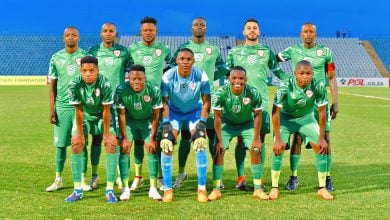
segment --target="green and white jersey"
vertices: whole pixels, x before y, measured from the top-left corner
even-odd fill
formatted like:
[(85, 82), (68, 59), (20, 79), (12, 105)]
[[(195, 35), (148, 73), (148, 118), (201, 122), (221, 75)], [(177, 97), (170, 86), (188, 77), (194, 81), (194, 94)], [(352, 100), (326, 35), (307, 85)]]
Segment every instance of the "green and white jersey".
[(150, 82), (146, 82), (144, 90), (140, 92), (135, 92), (130, 86), (129, 82), (125, 82), (119, 86), (116, 90), (115, 95), (115, 104), (117, 108), (126, 110), (126, 120), (140, 120), (151, 119), (153, 110), (154, 109), (163, 108), (161, 91), (158, 86)]
[(141, 41), (137, 42), (133, 44), (129, 47), (129, 51), (134, 62), (134, 64), (138, 64), (145, 67), (145, 73), (148, 81), (160, 86), (164, 68), (171, 58), (171, 52), (169, 46), (157, 40), (151, 45), (147, 46)]
[(48, 72), (49, 79), (57, 79), (57, 93), (55, 107), (56, 105), (56, 110), (73, 109), (73, 105), (69, 104), (68, 87), (69, 83), (75, 76), (80, 74), (80, 60), (87, 54), (84, 50), (79, 48), (78, 50), (71, 54), (64, 49), (57, 52), (51, 57), (49, 68), (49, 74)]
[(102, 42), (100, 45), (96, 45), (92, 47), (88, 50), (88, 54), (97, 58), (98, 59), (99, 73), (107, 77), (110, 82), (114, 93), (117, 86), (125, 81), (125, 74), (127, 70), (132, 63), (132, 60), (129, 52), (126, 47), (119, 44), (115, 44), (110, 48), (105, 48)]
[(313, 114), (314, 106), (320, 106), (327, 105), (327, 92), (324, 81), (318, 81), (315, 79), (312, 80), (311, 84), (310, 84), (304, 88), (300, 88), (297, 84), (295, 77), (291, 77), (289, 80), (281, 84), (281, 85), (277, 91), (274, 100), (274, 105), (282, 108), (281, 113), (291, 118), (299, 118), (304, 116), (308, 114)]
[(241, 95), (237, 96), (231, 92), (231, 86), (228, 84), (219, 88), (212, 96), (212, 109), (219, 110), (223, 112), (222, 116), (223, 122), (236, 125), (239, 124), (243, 124), (253, 120), (253, 110), (262, 110), (262, 100), (261, 95), (258, 90), (251, 86), (246, 85)]
[(299, 44), (287, 48), (284, 50), (278, 53), (278, 58), (283, 61), (290, 60), (291, 58), (293, 69), (294, 69), (299, 61), (304, 60), (311, 62), (313, 68), (314, 76), (315, 80), (322, 80), (328, 83), (327, 72), (328, 64), (334, 63), (334, 55), (332, 51), (328, 48), (324, 46), (316, 44), (313, 48), (305, 48), (303, 44)]
[(215, 72), (221, 69), (225, 69), (226, 73), (228, 71), (223, 61), (220, 49), (218, 47), (211, 44), (206, 41), (200, 44), (195, 43), (191, 40), (181, 45), (175, 52), (170, 63), (171, 65), (176, 66), (176, 60), (179, 50), (183, 48), (187, 48), (193, 51), (195, 60), (194, 66), (198, 67), (205, 71), (209, 79), (210, 85), (212, 85), (215, 79), (214, 74)]
[(246, 69), (247, 79), (247, 84), (252, 86), (257, 89), (260, 93), (262, 97), (263, 111), (268, 112), (268, 91), (267, 87), (268, 77), (268, 70), (271, 70), (280, 80), (288, 79), (289, 75), (283, 72), (279, 66), (275, 56), (271, 49), (267, 46), (260, 44), (253, 46), (246, 45), (236, 46), (230, 50), (226, 62), (226, 67), (231, 68), (234, 66), (241, 66)]
[(82, 104), (83, 108), (83, 112), (86, 119), (91, 119), (102, 118), (102, 105), (108, 105), (113, 103), (113, 98), (111, 84), (107, 78), (99, 73), (97, 79), (95, 83), (91, 85), (86, 84), (82, 79), (81, 75), (76, 76), (69, 84), (69, 102), (74, 105), (78, 104)]

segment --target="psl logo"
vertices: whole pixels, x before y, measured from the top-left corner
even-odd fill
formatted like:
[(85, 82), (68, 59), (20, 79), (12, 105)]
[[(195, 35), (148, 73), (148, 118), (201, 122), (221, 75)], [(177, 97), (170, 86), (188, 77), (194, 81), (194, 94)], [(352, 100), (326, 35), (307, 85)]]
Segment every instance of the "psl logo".
[(70, 65), (67, 67), (67, 71), (68, 75), (74, 75), (76, 70), (76, 69), (74, 65)]
[(252, 65), (256, 62), (256, 56), (254, 55), (250, 55), (249, 57), (248, 55), (247, 62)]
[(195, 62), (202, 62), (203, 60), (203, 53), (195, 53), (194, 59), (195, 57)]
[(232, 111), (235, 113), (239, 113), (241, 110), (241, 105), (233, 105), (232, 107)]
[(142, 103), (140, 102), (136, 103), (134, 103), (134, 109), (138, 111), (142, 110)]
[(143, 61), (144, 65), (150, 65), (152, 62), (152, 56), (144, 56)]
[(109, 66), (113, 65), (114, 61), (115, 60), (111, 57), (108, 57), (104, 59), (104, 63)]

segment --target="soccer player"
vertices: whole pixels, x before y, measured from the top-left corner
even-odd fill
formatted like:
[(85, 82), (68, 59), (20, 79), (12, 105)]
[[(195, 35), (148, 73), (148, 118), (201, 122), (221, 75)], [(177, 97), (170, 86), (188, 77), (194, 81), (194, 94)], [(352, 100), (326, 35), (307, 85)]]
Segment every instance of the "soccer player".
[[(327, 93), (324, 81), (313, 79), (313, 68), (310, 62), (306, 60), (301, 60), (295, 65), (294, 76), (280, 86), (276, 93), (274, 100), (274, 104), (272, 112), (272, 118), (274, 133), (274, 145), (273, 149), (271, 174), (272, 178), (272, 188), (269, 195), (270, 199), (277, 199), (279, 195), (278, 183), (282, 165), (284, 148), (285, 148), (289, 138), (292, 133), (300, 133), (305, 144), (310, 144), (315, 153), (317, 171), (318, 173), (319, 185), (318, 196), (326, 200), (331, 200), (334, 198), (325, 187), (326, 180), (327, 152), (329, 149), (325, 137), (326, 110), (327, 100)], [(319, 122), (317, 122), (314, 116), (313, 111), (315, 105), (318, 109)]]
[[(142, 37), (142, 40), (131, 45), (129, 48), (130, 53), (135, 64), (141, 65), (145, 67), (145, 71), (146, 77), (148, 82), (154, 83), (155, 85), (160, 86), (164, 68), (166, 64), (171, 58), (171, 51), (167, 45), (159, 41), (156, 37), (158, 31), (157, 26), (157, 21), (155, 18), (147, 16), (140, 20), (140, 33)], [(135, 172), (135, 176), (130, 188), (130, 190), (135, 190), (143, 185), (142, 170), (142, 166), (144, 155), (144, 139), (134, 139), (134, 154)], [(151, 185), (154, 185), (154, 179), (151, 179)], [(158, 155), (162, 152), (158, 149)]]
[(83, 198), (83, 193), (80, 182), (81, 181), (82, 159), (81, 153), (86, 146), (86, 142), (89, 133), (94, 136), (98, 136), (103, 140), (106, 152), (106, 170), (107, 174), (106, 199), (108, 203), (116, 203), (117, 199), (114, 194), (113, 187), (115, 179), (115, 173), (119, 157), (119, 147), (117, 141), (114, 127), (110, 127), (110, 110), (113, 99), (111, 85), (107, 78), (100, 74), (98, 68), (98, 61), (95, 57), (89, 56), (81, 58), (81, 75), (77, 75), (69, 84), (69, 102), (75, 106), (75, 120), (73, 129), (73, 135), (71, 140), (72, 148), (71, 165), (74, 184), (74, 190), (72, 194), (65, 199), (65, 202), (74, 202)]
[[(243, 33), (245, 37), (245, 44), (235, 47), (230, 50), (225, 64), (230, 68), (234, 66), (241, 66), (246, 69), (247, 80), (247, 84), (250, 85), (258, 90), (262, 97), (262, 127), (260, 131), (260, 137), (263, 144), (262, 150), (265, 152), (260, 155), (262, 156), (261, 160), (264, 164), (266, 147), (264, 142), (266, 134), (270, 132), (270, 119), (268, 107), (268, 92), (267, 88), (268, 74), (269, 69), (280, 79), (285, 79), (289, 77), (289, 75), (283, 72), (280, 68), (274, 54), (271, 49), (267, 46), (259, 44), (260, 28), (257, 20), (250, 18), (245, 23)], [(242, 157), (236, 157), (237, 163), (238, 177), (236, 189), (237, 188), (241, 190), (246, 190), (246, 182), (244, 174), (244, 163), (246, 146), (243, 146), (242, 138), (238, 138), (236, 153), (242, 155)]]
[[(51, 57), (49, 69), (49, 97), (50, 101), (49, 122), (54, 125), (54, 144), (56, 148), (55, 163), (56, 178), (53, 184), (46, 188), (46, 191), (50, 192), (55, 191), (63, 187), (63, 183), (61, 175), (64, 169), (64, 165), (66, 160), (66, 149), (70, 144), (72, 126), (74, 115), (74, 109), (73, 105), (69, 104), (68, 89), (68, 85), (75, 75), (80, 74), (80, 59), (86, 55), (84, 50), (78, 47), (79, 40), (80, 38), (78, 29), (73, 26), (69, 26), (64, 31), (63, 40), (64, 38), (65, 48), (57, 52)], [(83, 172), (83, 178), (81, 182), (82, 187), (85, 191), (89, 191), (89, 185), (85, 184)]]
[[(145, 145), (148, 155), (148, 163), (150, 182), (149, 197), (155, 200), (161, 200), (162, 198), (157, 189), (158, 158), (157, 153), (157, 133), (160, 111), (162, 107), (162, 99), (161, 92), (158, 86), (150, 82), (146, 82), (145, 69), (142, 65), (134, 65), (130, 68), (128, 76), (130, 81), (121, 84), (117, 89), (115, 95), (115, 103), (118, 111), (118, 115), (121, 141), (120, 139), (121, 152), (119, 160), (120, 173), (122, 182), (128, 182), (129, 176), (129, 154), (131, 146), (134, 140), (140, 140), (145, 141)], [(130, 187), (125, 187), (120, 197), (121, 200), (128, 200), (130, 196)]]
[[(328, 154), (326, 155), (327, 159), (327, 167), (326, 188), (332, 192), (333, 188), (330, 176), (330, 172), (332, 160), (331, 154), (329, 133), (331, 129), (330, 120), (336, 118), (338, 111), (338, 91), (336, 77), (334, 58), (333, 52), (328, 48), (322, 45), (316, 44), (316, 26), (312, 23), (306, 23), (302, 25), (300, 36), (302, 40), (302, 44), (292, 46), (278, 53), (277, 57), (279, 61), (291, 60), (294, 68), (300, 60), (307, 60), (312, 63), (314, 74), (314, 78), (318, 81), (323, 81), (327, 87), (329, 85), (332, 96), (332, 104), (330, 108), (330, 113), (327, 105), (327, 116), (325, 132), (325, 138), (329, 146)], [(302, 138), (297, 134), (295, 134), (290, 153), (290, 166), (292, 173), (286, 187), (289, 190), (295, 190), (299, 182), (297, 174), (299, 160), (300, 160)], [(318, 121), (318, 113), (316, 107), (314, 110)]]
[(217, 137), (217, 141), (213, 153), (213, 182), (214, 188), (212, 192), (207, 198), (211, 201), (215, 201), (221, 197), (220, 185), (224, 166), (224, 153), (229, 147), (229, 143), (233, 137), (241, 136), (245, 146), (249, 150), (251, 157), (251, 169), (253, 177), (254, 189), (253, 196), (258, 199), (263, 200), (267, 200), (270, 198), (264, 192), (261, 186), (261, 181), (263, 174), (263, 166), (264, 160), (260, 159), (265, 157), (260, 155), (266, 152), (260, 139), (260, 130), (262, 122), (262, 99), (260, 93), (253, 87), (245, 84), (247, 83), (246, 70), (240, 66), (234, 66), (231, 70), (229, 77), (229, 84), (222, 87), (213, 95), (212, 107), (214, 111), (214, 125)]
[[(171, 65), (176, 65), (176, 57), (181, 48), (190, 48), (194, 53), (195, 61), (194, 66), (198, 67), (205, 71), (209, 79), (210, 85), (212, 86), (215, 79), (220, 75), (224, 76), (228, 71), (222, 58), (220, 49), (216, 46), (211, 44), (205, 40), (205, 36), (207, 29), (206, 20), (200, 16), (192, 20), (192, 39), (189, 41), (179, 46), (171, 60)], [(187, 176), (185, 169), (186, 162), (190, 151), (190, 133), (188, 128), (181, 128), (181, 140), (179, 146), (179, 166), (178, 175), (172, 188), (181, 188), (184, 180), (186, 180)], [(209, 148), (211, 153), (215, 135), (213, 121), (213, 115), (211, 111), (207, 120), (207, 134), (209, 141)]]
[(163, 136), (160, 145), (162, 149), (161, 160), (161, 164), (163, 176), (163, 181), (166, 188), (164, 190), (163, 202), (173, 202), (172, 175), (172, 156), (174, 144), (176, 144), (176, 138), (183, 123), (186, 123), (191, 132), (191, 139), (193, 143), (193, 147), (196, 153), (196, 164), (198, 179), (198, 194), (197, 198), (199, 202), (208, 202), (206, 187), (207, 171), (207, 155), (206, 150), (207, 146), (206, 133), (206, 123), (210, 108), (210, 84), (206, 73), (199, 68), (193, 67), (194, 61), (194, 54), (189, 48), (182, 48), (179, 52), (176, 61), (178, 66), (167, 71), (163, 76), (161, 85), (163, 98)]
[[(116, 25), (110, 22), (107, 22), (102, 25), (100, 34), (102, 41), (99, 45), (92, 46), (88, 51), (88, 54), (93, 56), (97, 58), (99, 62), (99, 70), (100, 74), (104, 75), (110, 82), (113, 89), (112, 93), (114, 93), (117, 86), (125, 81), (125, 73), (127, 68), (132, 64), (132, 60), (127, 48), (114, 42), (118, 34), (117, 30)], [(92, 178), (90, 184), (92, 188), (96, 188), (99, 182), (98, 173), (97, 174), (101, 151), (101, 139), (93, 139), (91, 149)], [(112, 123), (111, 127), (117, 127), (117, 116), (115, 108), (112, 105), (111, 113)], [(125, 185), (129, 183), (123, 183)]]

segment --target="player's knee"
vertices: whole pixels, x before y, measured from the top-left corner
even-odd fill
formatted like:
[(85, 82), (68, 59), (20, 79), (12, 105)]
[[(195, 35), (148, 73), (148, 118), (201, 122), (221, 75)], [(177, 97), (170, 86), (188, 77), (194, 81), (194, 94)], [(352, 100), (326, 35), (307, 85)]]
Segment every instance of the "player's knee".
[(113, 154), (117, 153), (116, 152), (116, 146), (112, 145), (106, 145), (105, 147), (106, 153)]
[(72, 150), (72, 154), (81, 154), (83, 150), (84, 146), (80, 144), (81, 145), (72, 145), (71, 150)]
[(184, 139), (189, 140), (191, 138), (191, 134), (189, 130), (181, 130), (181, 138)]
[(248, 151), (250, 152), (251, 158), (251, 164), (260, 164), (261, 162), (260, 152), (258, 151), (252, 150)]

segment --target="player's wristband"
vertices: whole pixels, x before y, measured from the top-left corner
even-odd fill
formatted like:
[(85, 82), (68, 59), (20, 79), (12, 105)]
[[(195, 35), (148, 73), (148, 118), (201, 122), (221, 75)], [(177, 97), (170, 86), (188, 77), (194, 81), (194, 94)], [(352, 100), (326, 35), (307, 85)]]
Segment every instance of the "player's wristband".
[(205, 123), (207, 123), (207, 119), (206, 118), (202, 118), (199, 120)]
[(170, 122), (169, 118), (163, 118), (163, 123), (168, 122)]

